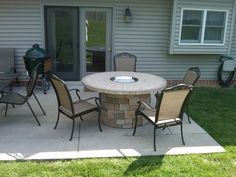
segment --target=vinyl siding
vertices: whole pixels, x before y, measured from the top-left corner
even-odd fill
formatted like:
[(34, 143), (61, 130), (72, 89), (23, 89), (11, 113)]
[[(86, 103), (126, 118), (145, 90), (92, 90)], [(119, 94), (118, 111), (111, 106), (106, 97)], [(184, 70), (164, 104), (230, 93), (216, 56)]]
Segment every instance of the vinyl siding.
[(230, 54), (236, 61), (236, 12), (235, 14), (234, 23), (233, 34), (231, 48), (231, 54)]
[[(44, 27), (43, 16), (43, 5), (72, 6), (113, 7), (113, 47), (113, 55), (122, 52), (129, 52), (134, 54), (138, 57), (137, 66), (137, 71), (142, 72), (146, 72), (158, 75), (168, 79), (182, 79), (188, 67), (193, 66), (199, 66), (202, 74), (201, 79), (216, 79), (216, 75), (219, 62), (219, 55), (168, 55), (171, 26), (172, 8), (172, 0), (128, 0), (89, 0), (43, 0), (41, 5), (41, 0), (14, 0), (10, 2), (1, 0), (0, 3), (0, 48), (8, 47), (12, 47), (16, 48), (16, 57), (17, 69), (22, 72), (25, 72), (22, 57), (25, 53), (27, 49), (31, 47), (33, 43), (38, 43), (42, 46), (44, 46), (44, 35), (43, 31)], [(133, 16), (133, 20), (131, 24), (125, 24), (123, 21), (124, 9), (130, 7)], [(208, 4), (214, 5), (216, 1), (211, 0), (207, 0)], [(196, 1), (196, 4), (200, 4), (206, 1)], [(229, 3), (223, 3), (224, 6)]]
[[(113, 55), (122, 52), (129, 52), (134, 54), (138, 57), (137, 66), (137, 71), (150, 73), (162, 76), (167, 79), (182, 79), (187, 69), (191, 66), (200, 66), (202, 74), (201, 79), (216, 79), (217, 70), (219, 63), (219, 55), (168, 55), (171, 23), (172, 11), (172, 6), (173, 0), (149, 0), (145, 1), (141, 0), (129, 0), (131, 1), (121, 0), (112, 1), (104, 0), (98, 1), (89, 1), (89, 6), (99, 6), (114, 7), (114, 13), (113, 50)], [(123, 19), (124, 9), (130, 7), (133, 18), (133, 22), (130, 24), (124, 24)], [(63, 0), (59, 1), (45, 0), (45, 4), (56, 5), (63, 5), (67, 4)], [(85, 5), (88, 1), (65, 1), (69, 4), (77, 6)]]
[[(233, 6), (234, 0), (203, 0), (176, 0), (176, 13), (175, 22), (173, 22), (174, 28), (175, 29), (172, 37), (171, 46), (172, 44), (170, 53), (179, 54), (228, 54), (230, 50), (229, 44), (230, 42), (231, 24), (232, 20)], [(201, 9), (224, 10), (228, 11), (228, 15), (226, 27), (225, 42), (223, 46), (211, 45), (179, 45), (179, 40), (181, 25), (181, 12), (182, 8), (188, 8)]]
[(25, 53), (27, 49), (32, 47), (32, 44), (36, 43), (43, 44), (42, 24), (41, 1), (35, 0), (6, 0), (0, 0), (0, 48), (15, 48), (15, 64), (18, 72), (25, 73), (25, 68), (24, 63), (22, 57)]

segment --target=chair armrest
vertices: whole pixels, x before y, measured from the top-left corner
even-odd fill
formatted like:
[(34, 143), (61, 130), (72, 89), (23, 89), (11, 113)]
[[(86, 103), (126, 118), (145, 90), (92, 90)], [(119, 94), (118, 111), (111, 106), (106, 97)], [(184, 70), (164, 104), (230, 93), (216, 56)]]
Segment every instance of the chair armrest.
[(90, 98), (82, 100), (79, 101), (82, 102), (94, 99), (96, 104), (99, 110), (100, 108), (100, 99), (97, 97), (90, 97)]
[(139, 101), (137, 102), (138, 106), (137, 110), (138, 112), (142, 105), (143, 106), (146, 108), (147, 108), (152, 111), (154, 111), (156, 110), (152, 108), (144, 102), (143, 101)]
[(178, 84), (171, 87), (166, 88), (165, 90), (170, 90), (181, 87), (181, 86), (184, 87), (189, 87), (193, 88), (193, 86), (191, 85), (189, 85), (181, 83), (182, 84)]
[(80, 90), (78, 89), (72, 88), (74, 89), (69, 89), (69, 92), (74, 91), (75, 91), (77, 96), (79, 99), (80, 101), (81, 99), (79, 95)]

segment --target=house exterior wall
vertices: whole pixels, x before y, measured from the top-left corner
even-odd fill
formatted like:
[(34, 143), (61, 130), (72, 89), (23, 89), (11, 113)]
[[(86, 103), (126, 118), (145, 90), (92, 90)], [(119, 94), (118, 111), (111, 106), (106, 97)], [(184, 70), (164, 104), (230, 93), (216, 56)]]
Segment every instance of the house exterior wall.
[(15, 48), (15, 63), (17, 70), (17, 72), (21, 72), (25, 73), (25, 68), (22, 56), (23, 56), (28, 48), (32, 47), (32, 43), (39, 43), (41, 47), (44, 39), (43, 36), (42, 25), (43, 21), (42, 20), (41, 1), (35, 0), (0, 0), (0, 48)]
[[(230, 55), (236, 60), (236, 12), (235, 13), (234, 21), (233, 30), (233, 34), (232, 38), (231, 51)], [(236, 3), (236, 2), (235, 0), (235, 4), (234, 7), (236, 11)]]
[[(197, 0), (199, 1), (193, 0), (175, 0), (175, 5), (174, 9), (175, 13), (175, 17), (173, 22), (172, 24), (174, 29), (172, 34), (171, 39), (170, 53), (175, 54), (200, 54), (198, 53), (205, 54), (229, 54), (230, 48), (230, 44), (231, 36), (230, 36), (232, 28), (231, 23), (232, 23), (233, 15), (233, 8), (234, 0), (223, 0), (225, 1), (219, 0)], [(192, 44), (184, 45), (179, 45), (179, 40), (181, 27), (181, 11), (183, 8), (186, 9), (196, 9), (217, 10), (223, 10), (227, 12), (228, 12), (226, 23), (226, 28), (224, 45), (190, 45)]]
[[(43, 5), (64, 6), (109, 7), (113, 8), (113, 55), (122, 52), (129, 52), (134, 54), (138, 57), (137, 66), (137, 71), (142, 72), (146, 72), (158, 75), (168, 79), (182, 79), (187, 69), (191, 66), (199, 66), (202, 74), (201, 79), (216, 79), (217, 71), (219, 63), (219, 55), (192, 55), (188, 54), (184, 55), (169, 55), (169, 45), (171, 29), (173, 0), (116, 0), (32, 0), (0, 0), (0, 48), (15, 48), (15, 61), (18, 72), (25, 72), (23, 57), (27, 49), (31, 47), (33, 43), (38, 43), (45, 48), (44, 39), (44, 14)], [(123, 19), (124, 11), (126, 7), (130, 7), (133, 16), (133, 20), (131, 24), (125, 24)], [(208, 0), (208, 3), (214, 5), (217, 1)]]

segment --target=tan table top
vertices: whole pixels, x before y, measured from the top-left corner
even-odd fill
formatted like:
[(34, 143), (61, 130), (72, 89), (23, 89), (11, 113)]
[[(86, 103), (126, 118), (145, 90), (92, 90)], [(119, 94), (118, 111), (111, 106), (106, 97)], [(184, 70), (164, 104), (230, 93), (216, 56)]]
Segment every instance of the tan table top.
[[(103, 72), (101, 73), (97, 73), (86, 76), (82, 79), (82, 84), (83, 82), (84, 86), (91, 90), (102, 93), (112, 94), (123, 95), (134, 95), (147, 94), (163, 90), (166, 86), (167, 84), (165, 79), (161, 77), (154, 75), (145, 73), (135, 72)], [(127, 83), (128, 82), (123, 83), (123, 82), (112, 81), (111, 78), (116, 76), (120, 76), (131, 77), (137, 78), (139, 80), (137, 82)]]

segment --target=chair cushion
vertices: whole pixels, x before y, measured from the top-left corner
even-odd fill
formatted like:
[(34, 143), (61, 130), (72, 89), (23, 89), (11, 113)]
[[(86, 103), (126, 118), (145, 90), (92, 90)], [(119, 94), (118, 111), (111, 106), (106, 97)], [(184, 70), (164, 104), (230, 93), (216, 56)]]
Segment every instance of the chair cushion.
[[(74, 111), (74, 115), (80, 114), (84, 112), (97, 109), (97, 106), (86, 101), (81, 100), (77, 100), (79, 101), (73, 102)], [(71, 117), (73, 116), (73, 113), (69, 110), (61, 106), (59, 108), (62, 112)]]
[(2, 96), (0, 99), (0, 103), (16, 104), (21, 105), (19, 104), (24, 104), (25, 100), (25, 96), (22, 95), (17, 93), (10, 92), (8, 93), (7, 94)]

